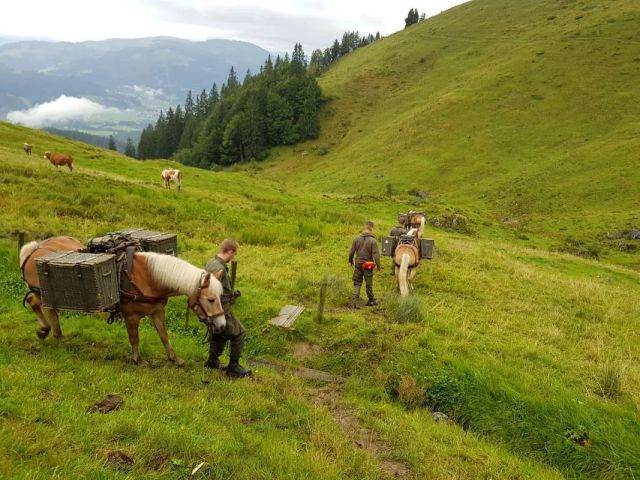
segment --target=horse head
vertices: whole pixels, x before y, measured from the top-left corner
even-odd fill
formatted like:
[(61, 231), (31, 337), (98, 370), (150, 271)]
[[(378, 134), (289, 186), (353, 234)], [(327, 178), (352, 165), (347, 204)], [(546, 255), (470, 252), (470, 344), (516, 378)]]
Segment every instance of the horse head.
[(226, 320), (220, 297), (222, 293), (222, 285), (216, 277), (209, 273), (203, 272), (196, 292), (188, 298), (188, 304), (192, 311), (198, 316), (199, 320), (217, 330), (223, 329), (226, 325)]

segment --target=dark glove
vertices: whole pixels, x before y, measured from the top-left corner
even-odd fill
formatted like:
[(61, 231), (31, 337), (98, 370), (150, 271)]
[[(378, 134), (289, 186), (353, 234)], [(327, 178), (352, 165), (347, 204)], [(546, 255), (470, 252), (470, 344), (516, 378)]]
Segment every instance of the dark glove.
[(241, 296), (241, 292), (238, 290), (236, 290), (232, 292), (232, 296), (235, 300), (235, 298), (239, 298)]

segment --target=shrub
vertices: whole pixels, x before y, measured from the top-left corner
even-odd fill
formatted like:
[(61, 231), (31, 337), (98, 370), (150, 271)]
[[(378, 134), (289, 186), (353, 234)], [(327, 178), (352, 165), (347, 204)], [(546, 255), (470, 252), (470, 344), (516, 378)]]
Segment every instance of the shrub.
[(582, 257), (597, 259), (599, 259), (602, 249), (602, 245), (596, 241), (588, 243), (568, 237), (558, 249), (559, 251)]
[(463, 233), (468, 234), (472, 233), (469, 219), (461, 213), (456, 212), (450, 214), (440, 215), (432, 217), (429, 221), (433, 226), (443, 228), (448, 231)]
[(461, 413), (463, 409), (463, 401), (464, 397), (462, 387), (459, 381), (453, 377), (446, 374), (437, 377), (426, 391), (426, 403), (428, 407), (434, 411), (444, 412), (453, 418), (457, 418)]
[(398, 395), (398, 399), (403, 406), (408, 409), (414, 409), (423, 406), (426, 400), (426, 395), (424, 390), (418, 386), (416, 379), (412, 377), (403, 375), (399, 378), (397, 389)]
[(317, 149), (317, 153), (319, 156), (323, 156), (328, 154), (330, 150), (329, 149), (327, 146), (319, 146)]

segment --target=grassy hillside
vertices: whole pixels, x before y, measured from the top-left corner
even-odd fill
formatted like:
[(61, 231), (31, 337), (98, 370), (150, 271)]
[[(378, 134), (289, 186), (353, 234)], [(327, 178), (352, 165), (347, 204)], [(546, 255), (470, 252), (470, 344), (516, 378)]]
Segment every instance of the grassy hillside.
[[(351, 311), (344, 308), (349, 298), (349, 270), (344, 258), (352, 236), (365, 218), (372, 218), (386, 232), (398, 211), (413, 205), (409, 196), (355, 203), (358, 199), (307, 194), (264, 179), (262, 170), (250, 164), (245, 171), (216, 173), (185, 168), (183, 193), (163, 190), (158, 173), (168, 162), (138, 162), (100, 149), (0, 123), (0, 156), (5, 172), (0, 191), (1, 250), (0, 374), (0, 466), (13, 478), (142, 478), (183, 478), (201, 461), (207, 462), (201, 478), (383, 478), (399, 464), (408, 478), (626, 478), (638, 474), (640, 381), (638, 366), (638, 274), (620, 267), (521, 247), (505, 241), (479, 239), (443, 230), (430, 229), (438, 244), (438, 257), (419, 271), (416, 296), (423, 318), (406, 323), (394, 308), (393, 278), (382, 272), (376, 285), (385, 309)], [(160, 343), (148, 323), (142, 332), (142, 352), (151, 365), (139, 368), (127, 363), (128, 345), (123, 325), (108, 326), (101, 318), (64, 314), (65, 341), (37, 340), (34, 316), (19, 304), (23, 294), (12, 233), (22, 228), (30, 238), (62, 233), (87, 238), (114, 228), (137, 225), (178, 232), (183, 257), (199, 265), (214, 253), (214, 243), (229, 235), (241, 238), (240, 281), (243, 296), (237, 310), (250, 332), (246, 356), (324, 370), (347, 378), (345, 383), (325, 384), (259, 365), (255, 379), (236, 383), (201, 368), (206, 349), (197, 326), (183, 327), (184, 300), (170, 302), (170, 332), (177, 350), (189, 363), (182, 371), (165, 362)], [(285, 303), (299, 303), (309, 308), (291, 333), (268, 327), (266, 322)], [(56, 170), (38, 155), (45, 148), (73, 153), (77, 166), (73, 173)], [(125, 397), (124, 409), (106, 416), (87, 412), (87, 407), (111, 392)], [(320, 284), (325, 275), (331, 280), (327, 319), (319, 324), (312, 318)], [(107, 459), (112, 451), (126, 452), (135, 463), (121, 467)], [(622, 381), (610, 398), (602, 396), (602, 387), (610, 377)], [(36, 143), (37, 155), (27, 159), (19, 147), (26, 138)], [(445, 411), (455, 422), (434, 423), (429, 409)]]
[[(518, 236), (542, 237), (545, 247), (561, 245), (569, 236), (584, 243), (598, 242), (608, 232), (640, 228), (638, 153), (640, 149), (640, 53), (640, 4), (632, 0), (605, 2), (594, 0), (574, 1), (474, 0), (359, 50), (339, 61), (320, 81), (326, 94), (332, 98), (318, 141), (292, 152), (280, 152), (268, 175), (313, 191), (352, 193), (365, 189), (373, 194), (384, 194), (388, 186), (402, 194), (411, 189), (426, 190), (436, 201), (514, 231)], [(638, 258), (616, 252), (616, 247), (626, 249), (625, 243), (603, 242), (607, 257), (638, 267)]]
[[(304, 146), (276, 151), (271, 162), (238, 166), (235, 171), (213, 172), (184, 168), (183, 192), (164, 191), (158, 176), (168, 161), (134, 161), (111, 152), (0, 122), (0, 362), (0, 471), (8, 478), (187, 478), (198, 463), (207, 462), (195, 478), (375, 479), (380, 478), (486, 479), (633, 478), (640, 476), (640, 276), (636, 254), (617, 251), (600, 234), (637, 227), (637, 118), (637, 26), (640, 16), (633, 2), (516, 2), (476, 0), (360, 50), (338, 62), (320, 81), (331, 98), (320, 139)], [(177, 352), (188, 362), (179, 370), (165, 362), (162, 346), (148, 322), (142, 330), (141, 351), (150, 364), (139, 368), (127, 362), (129, 349), (123, 324), (108, 326), (101, 316), (62, 315), (63, 341), (36, 339), (37, 321), (20, 303), (25, 290), (17, 267), (16, 232), (23, 229), (31, 239), (63, 233), (85, 238), (130, 225), (177, 232), (183, 258), (202, 266), (223, 237), (233, 236), (241, 241), (237, 314), (249, 329), (246, 356), (258, 362), (253, 380), (233, 382), (202, 367), (206, 354), (199, 325), (184, 326), (184, 298), (169, 303), (169, 332)], [(350, 270), (345, 260), (350, 242), (364, 220), (372, 218), (381, 234), (392, 228), (398, 211), (424, 208), (436, 222), (426, 230), (436, 241), (436, 258), (420, 267), (412, 300), (398, 303), (387, 259), (375, 282), (382, 308), (349, 310)], [(290, 302), (308, 307), (292, 332), (269, 327), (267, 320)], [(571, 236), (587, 249), (605, 246), (599, 261), (554, 251)], [(74, 154), (77, 169), (58, 172), (40, 156), (45, 149)], [(126, 400), (122, 409), (104, 416), (86, 409), (109, 393), (118, 393)], [(325, 321), (313, 320), (321, 282), (330, 284)], [(300, 377), (298, 367), (318, 369), (341, 378), (330, 382)], [(27, 159), (20, 148), (23, 141), (35, 144), (35, 155)], [(445, 412), (452, 421), (434, 422), (432, 412)], [(428, 191), (425, 201), (408, 192), (413, 189)], [(118, 462), (115, 452), (127, 454), (134, 463)]]

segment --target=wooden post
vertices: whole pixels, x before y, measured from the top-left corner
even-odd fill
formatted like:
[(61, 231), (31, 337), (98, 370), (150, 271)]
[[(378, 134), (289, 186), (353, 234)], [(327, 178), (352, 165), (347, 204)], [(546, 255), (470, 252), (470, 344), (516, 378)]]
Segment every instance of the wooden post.
[(18, 234), (18, 250), (19, 252), (24, 245), (25, 243), (25, 232), (23, 231), (19, 231)]
[(323, 317), (327, 291), (328, 285), (328, 278), (325, 276), (322, 281), (320, 291), (319, 302), (316, 317), (316, 321), (320, 323), (323, 321)]

